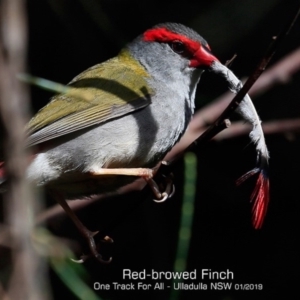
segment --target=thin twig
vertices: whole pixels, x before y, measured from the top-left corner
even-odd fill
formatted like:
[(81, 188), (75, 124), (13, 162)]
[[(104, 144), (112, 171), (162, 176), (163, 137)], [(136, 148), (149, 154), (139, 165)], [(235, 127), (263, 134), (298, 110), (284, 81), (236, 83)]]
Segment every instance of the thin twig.
[(237, 54), (234, 54), (232, 58), (226, 61), (225, 66), (229, 67), (236, 58), (237, 56)]
[(166, 158), (167, 164), (170, 165), (181, 157), (182, 157), (184, 153), (196, 143), (198, 146), (198, 147), (204, 144), (206, 141), (211, 139), (225, 129), (229, 127), (230, 127), (231, 123), (229, 119), (226, 119), (222, 121), (219, 126), (215, 126), (209, 133), (208, 132), (207, 139), (203, 140), (199, 139), (199, 138), (195, 140), (191, 141), (191, 143), (185, 145), (184, 149), (180, 149), (182, 150), (176, 153), (174, 151), (172, 156), (167, 155)]
[[(267, 122), (263, 123), (262, 126), (263, 130), (266, 135), (287, 133), (298, 132), (300, 131), (300, 119), (285, 119), (283, 120), (279, 120)], [(222, 132), (217, 136), (214, 137), (214, 140), (220, 141), (220, 140), (236, 138), (236, 137), (248, 134), (251, 130), (251, 125), (247, 124), (243, 122), (235, 122), (237, 123), (233, 123), (231, 127), (227, 130)]]

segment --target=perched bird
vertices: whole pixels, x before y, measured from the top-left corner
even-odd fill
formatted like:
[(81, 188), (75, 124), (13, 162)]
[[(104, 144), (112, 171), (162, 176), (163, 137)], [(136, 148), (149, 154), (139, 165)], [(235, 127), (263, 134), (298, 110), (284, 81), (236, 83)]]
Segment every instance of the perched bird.
[[(156, 191), (156, 186), (152, 179), (153, 173), (152, 169), (159, 163), (184, 133), (194, 112), (194, 99), (197, 85), (204, 70), (209, 69), (217, 74), (226, 69), (211, 52), (209, 45), (199, 34), (184, 25), (173, 23), (165, 23), (157, 25), (143, 33), (125, 47), (116, 57), (92, 67), (75, 77), (68, 85), (69, 89), (67, 93), (54, 96), (49, 103), (38, 112), (29, 123), (27, 128), (28, 140), (28, 147), (34, 147), (35, 151), (27, 171), (28, 180), (44, 187), (54, 195), (89, 241), (91, 250), (96, 257), (101, 258), (94, 245), (93, 236), (70, 211), (65, 199), (79, 199), (106, 192), (112, 192), (139, 177), (145, 178)], [(3, 182), (5, 175), (5, 165), (1, 164), (0, 171)], [(262, 210), (261, 205), (257, 210)]]

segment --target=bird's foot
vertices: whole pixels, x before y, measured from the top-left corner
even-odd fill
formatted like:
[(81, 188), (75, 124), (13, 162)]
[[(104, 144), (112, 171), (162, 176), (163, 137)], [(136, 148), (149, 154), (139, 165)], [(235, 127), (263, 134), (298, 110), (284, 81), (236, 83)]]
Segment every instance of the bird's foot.
[[(135, 176), (143, 178), (148, 184), (153, 192), (155, 197), (154, 201), (158, 203), (164, 202), (166, 200), (171, 197), (174, 193), (175, 188), (172, 182), (171, 175), (164, 176), (166, 175), (160, 175), (165, 182), (162, 188), (161, 189), (153, 179), (153, 177), (156, 172), (156, 170), (148, 168), (114, 168), (110, 169), (104, 168), (100, 168), (89, 172), (90, 176), (93, 176), (114, 175)], [(168, 167), (167, 163), (162, 162), (161, 167)], [(163, 190), (163, 192), (160, 191)]]
[[(166, 201), (166, 200), (174, 195), (175, 191), (175, 187), (173, 183), (173, 175), (174, 174), (170, 173), (167, 175), (160, 174), (162, 175), (160, 175), (162, 179), (165, 182), (158, 185), (152, 178), (146, 179), (145, 179), (152, 190), (154, 194), (155, 198), (155, 199), (152, 200), (157, 203), (161, 203)], [(160, 191), (162, 190), (163, 192)]]
[[(111, 257), (107, 260), (103, 259), (102, 255), (98, 252), (96, 242), (95, 244), (94, 237), (98, 232), (90, 232), (90, 235), (85, 237), (88, 239), (88, 242), (91, 253), (86, 255), (85, 254), (81, 256), (79, 260), (71, 259), (72, 261), (76, 263), (80, 263), (80, 264), (85, 262), (89, 259), (91, 258), (95, 258), (99, 261), (104, 264), (108, 264), (112, 261), (112, 257)], [(101, 242), (104, 243), (110, 243), (110, 244), (114, 242), (113, 239), (108, 236), (105, 236)]]
[[(97, 249), (97, 246), (94, 238), (98, 233), (98, 231), (94, 232), (91, 231), (87, 229), (72, 210), (67, 203), (62, 195), (58, 193), (54, 193), (55, 197), (55, 198), (69, 216), (76, 226), (84, 238), (87, 240), (91, 254), (87, 256), (83, 256), (80, 260), (76, 261), (77, 263), (81, 263), (85, 261), (88, 257), (93, 257), (95, 258), (102, 263), (106, 264), (111, 262), (112, 258), (111, 257), (107, 260), (104, 260), (100, 254)], [(103, 241), (105, 242), (112, 243), (113, 241), (110, 237), (106, 236)]]

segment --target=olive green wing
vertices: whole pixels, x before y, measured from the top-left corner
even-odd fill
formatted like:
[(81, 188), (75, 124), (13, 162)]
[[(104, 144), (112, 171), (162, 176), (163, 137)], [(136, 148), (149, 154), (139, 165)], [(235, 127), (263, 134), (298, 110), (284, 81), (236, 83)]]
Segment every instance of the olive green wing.
[(123, 51), (119, 56), (91, 68), (82, 73), (71, 81), (65, 94), (57, 95), (31, 119), (26, 129), (29, 135), (28, 142), (28, 146), (32, 146), (58, 137), (79, 130), (119, 117), (147, 106), (151, 103), (151, 91), (146, 81), (148, 76), (144, 68), (130, 56), (127, 52)]

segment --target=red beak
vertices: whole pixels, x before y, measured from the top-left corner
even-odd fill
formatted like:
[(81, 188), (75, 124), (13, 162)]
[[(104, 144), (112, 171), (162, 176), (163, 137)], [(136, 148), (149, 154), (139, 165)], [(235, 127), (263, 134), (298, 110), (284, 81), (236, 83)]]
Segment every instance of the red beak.
[(200, 45), (199, 49), (196, 51), (193, 57), (190, 61), (190, 66), (196, 68), (207, 68), (211, 66), (212, 62), (217, 61), (219, 62), (219, 60), (206, 49), (201, 45)]

